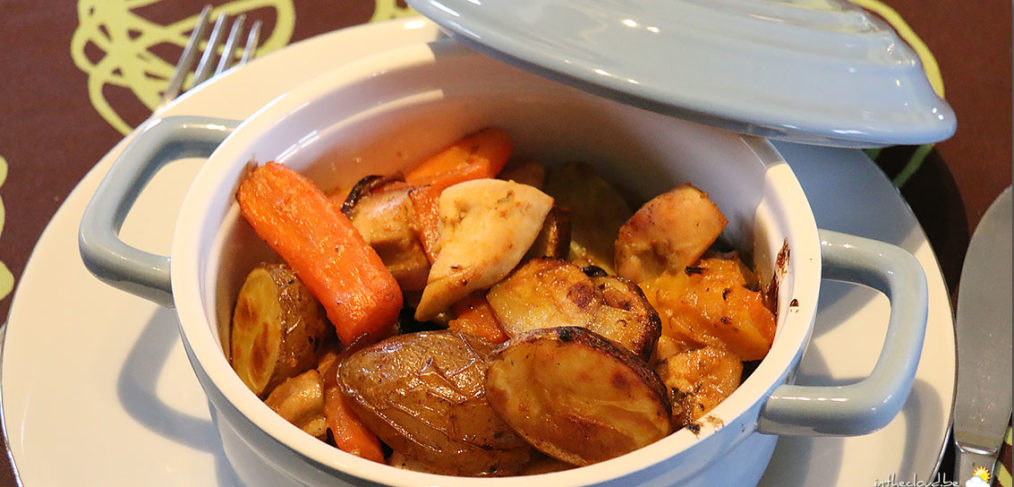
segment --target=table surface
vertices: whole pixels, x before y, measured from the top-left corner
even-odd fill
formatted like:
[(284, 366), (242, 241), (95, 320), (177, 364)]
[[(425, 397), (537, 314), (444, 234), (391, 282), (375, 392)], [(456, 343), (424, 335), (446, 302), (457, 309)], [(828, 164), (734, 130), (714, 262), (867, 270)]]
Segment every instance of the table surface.
[[(148, 117), (166, 80), (152, 79), (139, 70), (138, 58), (152, 71), (171, 72), (188, 32), (185, 21), (199, 11), (205, 0), (151, 0), (131, 3), (84, 0), (41, 4), (33, 0), (5, 0), (1, 25), (5, 41), (0, 57), (6, 80), (0, 94), (0, 280), (0, 316), (7, 317), (12, 292), (45, 225), (80, 179), (132, 128)], [(992, 200), (1011, 183), (1012, 128), (1011, 121), (1011, 3), (1004, 0), (957, 2), (946, 0), (884, 0), (903, 17), (934, 54), (941, 68), (947, 99), (957, 113), (958, 127), (954, 137), (936, 145), (919, 170), (899, 189), (924, 228), (940, 262), (952, 298), (956, 297), (957, 284), (969, 237)], [(261, 38), (262, 51), (273, 50), (296, 41), (341, 28), (413, 13), (395, 0), (344, 0), (337, 2), (281, 0), (255, 2), (238, 0), (210, 2), (232, 12), (247, 11), (248, 16), (266, 22)], [(889, 178), (898, 175), (917, 148), (893, 147), (881, 151), (876, 161)], [(9, 463), (0, 461), (0, 485), (16, 485)], [(1005, 462), (1010, 472), (1010, 452), (1008, 448)]]

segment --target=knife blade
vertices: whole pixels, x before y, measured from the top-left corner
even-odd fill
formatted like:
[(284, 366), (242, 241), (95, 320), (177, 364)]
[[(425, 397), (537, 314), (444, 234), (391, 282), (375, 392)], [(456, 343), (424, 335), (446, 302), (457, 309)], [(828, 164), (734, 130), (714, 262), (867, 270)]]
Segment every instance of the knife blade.
[(1011, 415), (1012, 375), (1011, 355), (1012, 351), (1012, 209), (1011, 188), (1007, 187), (987, 210), (972, 236), (961, 273), (955, 326), (956, 330), (958, 361), (957, 383), (954, 410), (953, 437), (957, 449), (955, 471), (961, 481), (969, 480), (977, 468), (985, 468), (992, 479), (994, 465)]

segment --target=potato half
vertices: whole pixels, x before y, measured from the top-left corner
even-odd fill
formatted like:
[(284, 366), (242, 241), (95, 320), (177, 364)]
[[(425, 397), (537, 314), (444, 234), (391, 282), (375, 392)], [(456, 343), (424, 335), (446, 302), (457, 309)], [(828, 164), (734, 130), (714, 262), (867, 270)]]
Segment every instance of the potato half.
[(562, 327), (535, 330), (515, 338), (493, 356), (486, 377), (485, 389), (489, 404), (515, 430), (539, 450), (553, 457), (575, 465), (587, 465), (619, 456), (659, 440), (671, 432), (670, 409), (664, 385), (655, 373), (640, 359), (587, 329), (576, 327)]
[(484, 393), (486, 365), (492, 346), (471, 336), (448, 331), (435, 331), (396, 336), (354, 353), (341, 364), (338, 377), (340, 388), (359, 417), (381, 440), (405, 458), (405, 466), (424, 465), (428, 471), (442, 474), (472, 476), (507, 475), (519, 472), (528, 462), (533, 452), (530, 446), (509, 427), (491, 408)]
[(537, 258), (530, 260), (514, 271), (508, 278), (493, 286), (487, 294), (487, 299), (505, 333), (512, 337), (534, 329), (567, 326), (584, 327), (626, 348), (645, 360), (650, 356), (661, 333), (661, 323), (657, 314), (637, 286), (620, 278), (607, 276), (589, 277), (577, 266), (561, 259)]
[(288, 266), (281, 264), (261, 264), (249, 273), (239, 293), (233, 316), (230, 342), (232, 366), (242, 380), (256, 395), (263, 396), (284, 381), (316, 366), (316, 356), (318, 345), (326, 336), (330, 328), (320, 303), (299, 280)]

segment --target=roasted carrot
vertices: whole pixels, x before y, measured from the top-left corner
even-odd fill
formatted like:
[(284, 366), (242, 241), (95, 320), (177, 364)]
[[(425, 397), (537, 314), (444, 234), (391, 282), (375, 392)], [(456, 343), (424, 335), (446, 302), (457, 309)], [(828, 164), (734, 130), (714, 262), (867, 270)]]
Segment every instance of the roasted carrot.
[(337, 381), (338, 368), (341, 360), (335, 360), (323, 374), (325, 402), (324, 409), (325, 423), (335, 443), (336, 447), (344, 451), (375, 462), (384, 463), (384, 457), (379, 440), (374, 433), (367, 428), (348, 404), (339, 387)]
[(427, 185), (440, 190), (457, 183), (473, 179), (490, 178), (495, 177), (505, 165), (511, 154), (513, 144), (508, 134), (500, 128), (486, 128), (462, 138), (440, 152), (424, 161), (405, 175), (405, 181), (414, 186), (422, 186)]
[(491, 343), (505, 343), (509, 338), (504, 332), (496, 318), (492, 308), (486, 300), (484, 291), (477, 291), (453, 305), (452, 309), (457, 316), (448, 322), (448, 328), (477, 336)]
[(392, 331), (404, 301), (397, 282), (374, 250), (369, 246), (347, 218), (335, 209), (328, 197), (311, 181), (285, 166), (270, 162), (253, 170), (241, 181), (237, 195), (242, 214), (261, 238), (279, 254), (323, 305), (341, 341), (347, 345), (362, 336), (379, 338)]
[(414, 224), (416, 233), (428, 260), (432, 264), (435, 260), (438, 252), (439, 230), (439, 218), (438, 201), (441, 190), (431, 186), (423, 186), (410, 190), (409, 195), (415, 214)]

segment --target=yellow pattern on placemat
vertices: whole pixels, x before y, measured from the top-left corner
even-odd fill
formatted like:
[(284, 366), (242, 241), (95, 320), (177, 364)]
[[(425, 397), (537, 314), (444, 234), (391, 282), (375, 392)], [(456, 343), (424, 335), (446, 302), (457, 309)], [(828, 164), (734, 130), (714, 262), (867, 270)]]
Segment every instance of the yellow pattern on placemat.
[[(14, 283), (14, 279), (12, 274), (3, 262), (0, 262), (0, 299), (4, 298), (12, 291)], [(1, 188), (6, 179), (8, 168), (6, 160), (0, 155), (0, 186)], [(5, 222), (5, 208), (3, 204), (2, 198), (0, 198), (0, 236), (2, 232)]]
[(397, 0), (375, 0), (375, 6), (374, 13), (368, 22), (373, 22), (389, 20), (395, 18), (419, 15), (415, 10), (410, 7), (402, 7), (398, 5)]
[[(106, 98), (102, 90), (109, 85), (130, 89), (144, 105), (153, 109), (159, 104), (160, 97), (175, 69), (176, 59), (166, 60), (149, 51), (151, 47), (164, 43), (185, 46), (198, 17), (197, 13), (168, 25), (160, 25), (135, 14), (133, 10), (155, 3), (160, 0), (78, 0), (79, 24), (71, 40), (71, 56), (78, 68), (88, 74), (88, 93), (91, 102), (100, 115), (117, 130), (126, 135), (132, 130)], [(227, 14), (231, 16), (261, 8), (273, 8), (276, 12), (275, 26), (268, 36), (263, 35), (257, 56), (285, 46), (291, 39), (295, 22), (294, 0), (236, 0), (213, 8), (212, 15)], [(102, 53), (98, 60), (92, 61), (86, 52), (88, 45)]]
[[(1011, 472), (1007, 468), (1001, 458), (996, 465), (995, 474), (995, 478), (998, 484), (1003, 487), (1012, 487), (1013, 484)], [(1008, 449), (1012, 446), (1012, 430), (1009, 426), (1005, 436), (1004, 443), (1007, 445)]]

